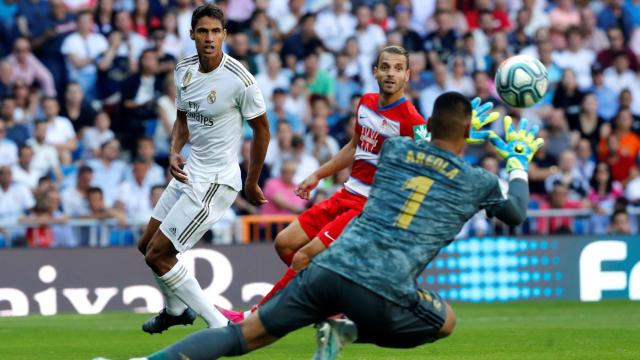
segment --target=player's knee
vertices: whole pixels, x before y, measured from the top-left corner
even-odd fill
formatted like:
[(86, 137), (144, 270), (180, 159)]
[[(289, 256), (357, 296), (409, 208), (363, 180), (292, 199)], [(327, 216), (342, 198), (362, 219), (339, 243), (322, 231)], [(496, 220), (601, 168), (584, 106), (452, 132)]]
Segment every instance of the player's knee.
[(276, 251), (281, 257), (287, 255), (291, 254), (294, 250), (291, 245), (287, 239), (285, 231), (281, 231), (276, 237), (274, 242), (274, 246)]
[(291, 266), (294, 270), (299, 271), (307, 267), (311, 261), (312, 257), (304, 251), (304, 247), (303, 249), (297, 252), (296, 253), (293, 258)]
[(446, 318), (445, 322), (441, 328), (438, 333), (438, 337), (440, 338), (444, 338), (452, 334), (456, 324), (456, 318), (455, 314), (451, 308), (448, 304), (445, 304), (446, 306), (447, 311)]

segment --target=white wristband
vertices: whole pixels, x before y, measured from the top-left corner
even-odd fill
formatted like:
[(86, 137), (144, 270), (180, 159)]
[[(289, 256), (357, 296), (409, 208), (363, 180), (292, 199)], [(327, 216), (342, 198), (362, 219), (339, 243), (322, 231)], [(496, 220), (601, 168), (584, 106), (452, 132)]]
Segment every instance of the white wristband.
[(528, 174), (525, 170), (519, 169), (513, 169), (509, 174), (509, 181), (511, 181), (515, 179), (519, 179), (523, 180), (528, 183)]

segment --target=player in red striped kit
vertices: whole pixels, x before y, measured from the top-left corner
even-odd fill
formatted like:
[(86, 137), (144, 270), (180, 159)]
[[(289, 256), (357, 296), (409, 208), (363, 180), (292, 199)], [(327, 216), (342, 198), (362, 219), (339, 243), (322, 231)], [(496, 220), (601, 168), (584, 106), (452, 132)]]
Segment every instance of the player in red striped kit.
[[(298, 271), (305, 268), (314, 256), (326, 249), (341, 233), (351, 219), (360, 214), (368, 196), (376, 169), (379, 153), (385, 139), (397, 136), (407, 136), (415, 139), (426, 138), (428, 133), (425, 120), (404, 95), (404, 89), (409, 77), (409, 58), (406, 50), (397, 46), (389, 46), (380, 51), (374, 71), (379, 87), (379, 93), (369, 93), (362, 96), (357, 108), (357, 116), (354, 137), (338, 154), (302, 182), (295, 191), (298, 196), (309, 200), (309, 195), (321, 179), (333, 175), (342, 169), (352, 165), (351, 175), (344, 187), (331, 197), (304, 212), (292, 223), (277, 235), (275, 242), (276, 251), (282, 260), (290, 266), (285, 275), (261, 301), (258, 306), (267, 301), (288, 283)], [(244, 313), (220, 309), (229, 320), (239, 322), (250, 312)]]

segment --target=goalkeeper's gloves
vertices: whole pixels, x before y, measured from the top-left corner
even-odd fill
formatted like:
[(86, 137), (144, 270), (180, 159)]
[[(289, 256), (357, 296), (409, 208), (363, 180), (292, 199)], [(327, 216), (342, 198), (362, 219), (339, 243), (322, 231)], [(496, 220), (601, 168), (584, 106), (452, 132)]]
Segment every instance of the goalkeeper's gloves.
[(489, 112), (493, 107), (493, 102), (488, 102), (481, 105), (481, 99), (477, 97), (471, 101), (472, 109), (472, 115), (470, 132), (469, 136), (466, 140), (466, 144), (479, 144), (485, 141), (490, 135), (490, 131), (482, 131), (480, 129), (498, 119), (500, 114), (497, 112)]
[(543, 138), (535, 138), (540, 128), (534, 125), (531, 129), (527, 129), (528, 122), (523, 117), (520, 122), (519, 131), (514, 128), (511, 117), (505, 116), (503, 120), (506, 137), (506, 142), (491, 130), (488, 138), (496, 149), (500, 157), (507, 162), (506, 169), (509, 173), (514, 170), (521, 170), (528, 171), (528, 166), (534, 155), (537, 151), (544, 143)]

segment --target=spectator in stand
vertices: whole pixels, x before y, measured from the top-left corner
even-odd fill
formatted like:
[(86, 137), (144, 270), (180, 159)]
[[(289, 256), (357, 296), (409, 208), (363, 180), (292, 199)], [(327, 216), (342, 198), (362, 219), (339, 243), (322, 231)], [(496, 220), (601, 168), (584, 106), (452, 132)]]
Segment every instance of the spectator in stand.
[(623, 0), (610, 0), (599, 13), (597, 18), (598, 26), (599, 27), (606, 31), (614, 27), (621, 27), (622, 31), (623, 31), (625, 40), (630, 39), (633, 28), (633, 20), (625, 7), (623, 7)]
[(15, 99), (16, 109), (14, 113), (14, 118), (15, 122), (30, 126), (42, 112), (40, 106), (42, 97), (40, 91), (31, 91), (34, 90), (30, 88), (24, 83), (18, 80), (14, 86), (12, 95)]
[(14, 41), (13, 52), (6, 60), (13, 68), (12, 82), (22, 81), (29, 86), (36, 84), (42, 89), (44, 96), (55, 96), (56, 92), (54, 80), (51, 73), (31, 51), (31, 46), (28, 38), (24, 37), (19, 37)]
[(84, 95), (79, 84), (74, 82), (69, 82), (66, 87), (64, 103), (62, 103), (61, 116), (68, 118), (71, 122), (76, 133), (81, 137), (84, 129), (92, 125), (96, 116), (96, 111), (92, 108), (90, 104), (84, 101)]
[(561, 82), (554, 94), (552, 103), (554, 108), (559, 109), (564, 109), (564, 114), (569, 123), (577, 123), (577, 119), (579, 115), (581, 106), (583, 100), (584, 94), (578, 87), (575, 73), (569, 69), (565, 69)]
[(333, 103), (335, 88), (334, 79), (325, 71), (318, 67), (318, 55), (315, 53), (309, 53), (304, 60), (304, 74), (307, 84), (307, 90), (311, 95), (314, 94), (329, 98), (331, 103)]
[(290, 35), (296, 31), (296, 25), (298, 25), (304, 14), (305, 0), (289, 0), (287, 9), (285, 12), (273, 17), (275, 19), (279, 32), (285, 36), (285, 37)]
[[(469, 31), (467, 19), (464, 14), (455, 7), (455, 1), (451, 0), (436, 0), (434, 8), (435, 14), (439, 11), (446, 11), (451, 13), (452, 21), (454, 30), (459, 34), (463, 34)], [(426, 29), (428, 32), (436, 30), (437, 26), (437, 22), (435, 21), (435, 17), (428, 17), (426, 24), (427, 24)]]
[(395, 12), (395, 27), (394, 31), (399, 33), (402, 37), (402, 45), (408, 52), (412, 53), (423, 49), (422, 39), (418, 33), (410, 28), (411, 10), (409, 7), (402, 5), (396, 5)]
[(628, 13), (630, 16), (634, 27), (636, 27), (640, 26), (640, 0), (626, 0), (624, 3), (623, 8), (624, 6), (624, 11)]
[[(560, 182), (556, 182), (553, 186), (549, 199), (549, 204), (551, 209), (573, 210), (580, 209), (583, 207), (580, 201), (569, 199), (569, 191), (565, 185)], [(565, 216), (554, 216), (549, 218), (548, 217), (549, 229), (549, 233), (554, 234), (568, 234), (572, 233), (573, 217)]]
[(114, 15), (114, 0), (100, 0), (98, 2), (94, 17), (94, 25), (97, 31), (98, 32), (106, 37), (112, 32), (113, 28), (112, 20)]
[(377, 55), (377, 52), (386, 44), (387, 40), (384, 32), (379, 25), (372, 22), (371, 9), (369, 6), (363, 4), (356, 7), (356, 16), (357, 22), (355, 31), (355, 35), (357, 39), (361, 55), (368, 59), (371, 63)]
[[(17, 224), (18, 220), (31, 208), (35, 205), (35, 200), (31, 192), (27, 187), (19, 183), (13, 181), (12, 172), (10, 166), (0, 166), (0, 205), (0, 222), (3, 224)], [(4, 238), (5, 242), (10, 242), (15, 236), (24, 235), (24, 231), (14, 228), (0, 228), (0, 236)]]
[(106, 111), (101, 111), (96, 114), (94, 126), (86, 128), (82, 136), (81, 143), (81, 147), (83, 151), (81, 158), (86, 160), (98, 157), (100, 153), (100, 148), (103, 143), (115, 138), (115, 133), (110, 129), (111, 121), (110, 117)]
[(596, 53), (592, 50), (584, 47), (583, 35), (581, 29), (577, 26), (573, 26), (568, 28), (565, 34), (567, 45), (566, 49), (553, 54), (553, 61), (561, 68), (566, 70), (571, 69), (576, 76), (577, 83), (580, 90), (586, 90), (592, 85), (591, 78), (591, 65), (596, 61)]
[[(145, 158), (137, 157), (134, 160), (130, 170), (125, 177), (125, 180), (119, 184), (114, 208), (126, 215), (128, 221), (136, 223), (142, 223), (147, 219), (139, 217), (151, 211), (151, 186), (148, 180), (149, 168)], [(162, 182), (152, 184), (155, 185), (162, 185)]]
[(244, 32), (248, 35), (249, 51), (253, 54), (265, 54), (271, 49), (275, 41), (275, 37), (278, 36), (277, 29), (264, 10), (255, 10), (251, 16), (249, 23), (249, 29)]
[(338, 142), (333, 137), (329, 135), (329, 126), (325, 117), (320, 116), (313, 119), (310, 133), (305, 136), (304, 143), (307, 153), (317, 159), (320, 164), (322, 164), (335, 156), (340, 149)]
[[(145, 173), (144, 183), (149, 189), (153, 186), (160, 184), (164, 184), (164, 169), (154, 161), (155, 149), (153, 139), (149, 137), (144, 136), (137, 139), (137, 148), (136, 152), (137, 160), (143, 161), (147, 169)], [(131, 181), (134, 179), (131, 175), (136, 173), (130, 165), (131, 170), (126, 173), (125, 180)]]
[(161, 22), (159, 18), (155, 17), (150, 11), (149, 5), (149, 0), (135, 0), (135, 8), (132, 14), (132, 28), (134, 32), (140, 35), (145, 38), (149, 38), (151, 34), (151, 29), (160, 26)]
[(640, 206), (640, 170), (637, 166), (633, 166), (630, 171), (629, 179), (626, 185), (625, 192), (625, 196), (629, 201), (633, 205), (637, 207)]
[[(336, 100), (336, 111), (342, 115), (348, 114), (351, 110), (351, 100), (354, 95), (361, 93), (362, 89), (360, 83), (353, 78), (347, 75), (347, 68), (349, 64), (349, 56), (344, 52), (337, 55), (336, 62), (335, 88)], [(417, 72), (417, 76), (421, 76), (421, 72)]]
[(8, 166), (10, 167), (17, 164), (18, 158), (18, 148), (14, 141), (6, 138), (6, 125), (4, 121), (0, 121), (0, 166)]
[(15, 82), (12, 80), (13, 76), (13, 67), (5, 60), (0, 60), (0, 99), (11, 95)]
[(436, 98), (441, 94), (449, 90), (449, 73), (447, 67), (440, 63), (438, 63), (433, 66), (434, 79), (434, 83), (426, 88), (420, 93), (419, 106), (421, 114), (426, 118), (430, 117), (433, 110), (433, 106)]
[(597, 113), (598, 107), (598, 100), (594, 93), (588, 93), (584, 96), (579, 116), (578, 114), (577, 122), (569, 123), (569, 128), (572, 132), (572, 135), (574, 139), (573, 143), (577, 143), (579, 138), (587, 141), (594, 150), (596, 148), (600, 138), (602, 124), (605, 122)]
[(118, 137), (123, 143), (126, 149), (133, 150), (136, 139), (145, 133), (145, 127), (147, 122), (157, 121), (157, 100), (162, 92), (162, 83), (163, 79), (157, 75), (158, 69), (158, 62), (155, 51), (148, 49), (143, 51), (139, 61), (139, 66), (140, 72), (131, 76), (124, 82), (122, 94), (122, 99), (123, 113), (122, 120), (115, 124), (114, 129)]
[[(127, 223), (127, 218), (124, 212), (116, 208), (109, 207), (105, 205), (105, 197), (102, 190), (98, 187), (92, 187), (88, 189), (87, 194), (89, 213), (81, 217), (82, 218), (94, 219), (99, 220), (116, 219), (120, 225)], [(93, 239), (92, 238), (96, 233), (85, 232), (83, 237), (81, 239), (81, 245), (85, 246), (88, 245), (97, 246), (95, 245), (106, 246), (109, 244), (110, 234), (108, 227), (104, 225), (97, 225), (97, 238)], [(90, 230), (86, 228), (82, 230)]]
[(615, 56), (615, 58), (613, 66), (608, 68), (604, 72), (604, 85), (613, 90), (616, 95), (619, 95), (622, 90), (634, 88), (637, 81), (635, 73), (629, 69), (629, 65), (627, 55), (620, 53)]
[(256, 60), (255, 61), (256, 54), (251, 53), (249, 45), (249, 38), (247, 34), (243, 32), (239, 32), (229, 36), (228, 45), (229, 43), (229, 53), (231, 56), (239, 61), (253, 74), (257, 73), (257, 69), (258, 71)]
[(101, 34), (92, 32), (93, 24), (93, 17), (90, 11), (82, 11), (78, 14), (77, 21), (77, 32), (69, 35), (64, 41), (60, 50), (65, 57), (66, 61), (66, 67), (70, 80), (79, 83), (85, 95), (87, 101), (92, 101), (97, 98), (97, 69), (96, 62), (100, 55), (108, 49), (108, 43), (105, 37)]
[(576, 26), (580, 25), (580, 14), (576, 8), (574, 0), (557, 0), (556, 3), (556, 7), (549, 13), (550, 23), (551, 27), (558, 32), (563, 33), (571, 26)]
[(273, 93), (273, 107), (268, 112), (269, 125), (271, 133), (275, 133), (277, 130), (277, 124), (280, 122), (286, 122), (290, 124), (293, 132), (301, 134), (304, 133), (304, 124), (302, 120), (297, 118), (295, 115), (286, 110), (285, 104), (287, 97), (287, 91), (282, 88), (276, 88)]
[(604, 76), (602, 67), (598, 64), (594, 64), (592, 68), (592, 74), (593, 84), (590, 91), (594, 93), (598, 102), (598, 116), (609, 122), (614, 118), (618, 110), (618, 96), (616, 96), (616, 92), (605, 84)]
[(108, 36), (108, 49), (99, 57), (97, 65), (98, 67), (98, 95), (105, 105), (114, 105), (121, 100), (121, 92), (124, 81), (133, 73), (137, 70), (137, 61), (133, 57), (131, 52), (120, 53), (120, 49), (123, 42), (123, 34), (117, 30), (111, 32)]
[(62, 209), (67, 216), (74, 218), (82, 217), (89, 214), (88, 191), (93, 181), (93, 171), (91, 167), (84, 165), (79, 168), (76, 175), (76, 181), (74, 185), (66, 188), (61, 195)]
[(259, 73), (255, 78), (258, 85), (270, 108), (272, 106), (273, 98), (272, 99), (273, 93), (276, 88), (287, 89), (289, 88), (290, 81), (282, 67), (280, 56), (275, 52), (270, 52), (265, 55), (266, 63), (266, 70)]
[(494, 19), (493, 21), (493, 29), (501, 31), (511, 29), (511, 23), (508, 14), (501, 8), (494, 7), (491, 0), (474, 0), (472, 10), (466, 11), (465, 15), (469, 26), (469, 30), (474, 30), (477, 28), (482, 27), (482, 13), (487, 12), (491, 14)]
[(294, 175), (293, 181), (296, 185), (300, 183), (320, 167), (318, 160), (313, 156), (309, 154), (305, 146), (304, 139), (299, 134), (294, 134), (291, 141), (292, 145), (292, 153), (284, 159), (289, 160), (294, 160), (297, 164), (296, 171)]
[(162, 51), (170, 55), (177, 61), (189, 54), (183, 54), (182, 48), (182, 44), (179, 37), (177, 20), (176, 15), (176, 11), (173, 9), (169, 9), (164, 14), (162, 18), (162, 26), (160, 29), (165, 31), (165, 36), (161, 46), (162, 46)]
[(141, 57), (143, 52), (148, 46), (147, 39), (134, 31), (131, 13), (123, 10), (116, 12), (113, 22), (115, 29), (122, 34), (122, 41), (121, 41), (117, 51), (119, 55), (128, 57), (132, 61), (132, 65), (136, 71), (140, 69), (136, 66), (140, 64), (136, 61)]
[(610, 47), (606, 32), (599, 28), (597, 24), (596, 16), (592, 8), (588, 7), (584, 7), (580, 10), (581, 18), (581, 29), (584, 35), (584, 47), (585, 47), (597, 53)]
[(357, 23), (356, 19), (349, 11), (347, 7), (347, 0), (333, 0), (333, 4), (330, 8), (319, 13), (315, 25), (315, 32), (320, 38), (326, 48), (334, 52), (339, 52), (343, 48), (347, 38), (354, 36)]
[(605, 162), (599, 162), (593, 175), (590, 181), (590, 188), (588, 198), (595, 213), (591, 218), (592, 231), (596, 234), (606, 234), (610, 216), (606, 215), (613, 211), (616, 200), (623, 195), (623, 189), (621, 184), (613, 179), (609, 164)]
[(589, 141), (589, 140), (583, 138), (578, 141), (576, 153), (577, 155), (577, 168), (579, 173), (582, 178), (589, 179), (592, 177), (595, 170), (596, 165), (595, 158), (593, 155), (593, 149)]
[(275, 167), (279, 170), (283, 158), (292, 154), (291, 140), (293, 135), (291, 124), (284, 122), (280, 122), (277, 126), (276, 137), (271, 137), (265, 158), (265, 163), (271, 167), (271, 176), (277, 176), (278, 172), (274, 172)]
[(636, 166), (636, 157), (631, 155), (630, 150), (633, 149), (635, 140), (631, 137), (627, 137), (626, 139), (628, 147), (623, 150), (621, 143), (620, 129), (619, 128), (611, 135), (604, 133), (598, 147), (598, 159), (609, 163), (611, 167), (611, 172), (614, 179), (619, 182), (624, 183), (629, 177), (631, 168)]
[(567, 122), (564, 111), (560, 109), (553, 109), (547, 125), (548, 132), (547, 147), (547, 153), (555, 159), (558, 159), (561, 153), (565, 150), (571, 148), (571, 140)]
[(623, 210), (616, 210), (611, 217), (611, 224), (609, 230), (609, 234), (616, 235), (631, 235), (632, 231), (631, 226), (629, 214)]
[(452, 75), (449, 80), (449, 91), (456, 91), (462, 94), (467, 97), (470, 97), (474, 95), (474, 84), (472, 79), (467, 72), (466, 65), (462, 57), (452, 57), (451, 60)]
[(172, 131), (174, 123), (176, 119), (177, 109), (175, 105), (176, 97), (176, 90), (175, 81), (173, 76), (166, 76), (163, 82), (163, 95), (158, 99), (157, 104), (158, 123), (157, 123), (153, 137), (156, 152), (155, 156), (162, 157), (167, 157), (170, 151), (170, 139), (169, 135)]
[(437, 28), (426, 36), (424, 40), (424, 49), (428, 54), (429, 60), (433, 63), (436, 59), (440, 59), (441, 61), (446, 63), (450, 55), (456, 51), (456, 46), (459, 39), (459, 34), (453, 29), (452, 14), (448, 11), (440, 11), (435, 14), (436, 18)]
[(264, 195), (269, 202), (261, 206), (261, 214), (266, 215), (289, 214), (299, 214), (305, 209), (306, 201), (295, 194), (294, 192), (296, 185), (293, 180), (297, 165), (295, 161), (291, 160), (287, 160), (283, 162), (281, 169), (281, 176), (267, 180), (264, 189)]
[[(63, 0), (48, 0), (49, 9), (36, 9), (42, 5), (47, 6), (47, 2), (43, 1), (35, 3), (30, 1), (20, 2), (26, 7), (21, 12), (22, 19), (20, 29), (21, 35), (30, 38), (34, 53), (43, 64), (48, 68), (52, 75), (55, 83), (57, 95), (64, 93), (64, 86), (68, 76), (66, 68), (64, 55), (61, 51), (63, 43), (68, 35), (76, 30), (76, 24), (75, 17), (70, 13), (67, 10)], [(95, 43), (90, 45), (94, 47)]]
[(59, 115), (59, 106), (58, 101), (54, 98), (49, 97), (43, 99), (42, 105), (46, 123), (47, 123), (46, 143), (55, 147), (58, 152), (59, 157), (62, 164), (68, 164), (72, 161), (71, 152), (75, 151), (77, 147), (77, 143), (76, 134), (70, 121), (66, 118)]
[(284, 39), (281, 53), (286, 67), (295, 71), (296, 62), (305, 58), (310, 53), (314, 51), (322, 42), (315, 31), (316, 25), (316, 18), (314, 14), (307, 13), (301, 18), (297, 29), (290, 35)]
[(12, 174), (15, 182), (20, 184), (26, 187), (32, 191), (36, 188), (39, 180), (42, 176), (38, 173), (34, 172), (31, 165), (33, 157), (33, 150), (27, 145), (21, 145), (18, 150), (18, 163), (12, 167)]
[(69, 218), (60, 211), (60, 194), (56, 189), (46, 190), (40, 197), (36, 198), (36, 202), (35, 206), (27, 216), (21, 218), (20, 222), (24, 224), (30, 225), (26, 232), (27, 241), (30, 247), (72, 247), (77, 246), (76, 240), (71, 228), (65, 224), (68, 222)]
[(103, 189), (105, 200), (107, 207), (111, 207), (116, 198), (117, 187), (124, 177), (127, 165), (124, 161), (119, 160), (120, 143), (117, 139), (113, 139), (101, 145), (101, 151), (100, 158), (88, 160), (87, 165), (91, 167), (94, 173), (92, 185), (97, 186)]
[(58, 152), (55, 147), (46, 143), (46, 140), (48, 124), (43, 121), (35, 122), (34, 136), (25, 142), (33, 151), (33, 158), (31, 164), (31, 168), (35, 173), (39, 173), (41, 177), (51, 173), (56, 176), (54, 177), (58, 183), (62, 182), (63, 178)]
[(616, 55), (622, 53), (627, 56), (629, 68), (634, 72), (639, 69), (638, 59), (631, 49), (628, 46), (625, 40), (624, 35), (621, 29), (617, 27), (612, 27), (607, 32), (608, 39), (610, 44), (610, 47), (599, 52), (597, 56), (597, 61), (603, 68), (607, 68), (613, 66)]
[(640, 117), (640, 102), (636, 101), (633, 101), (635, 96), (640, 96), (640, 94), (634, 91), (636, 95), (629, 89), (625, 89), (620, 92), (617, 103), (619, 103), (617, 110), (622, 109), (629, 109), (632, 113), (633, 121), (632, 125), (632, 129), (636, 134), (640, 135), (640, 123), (639, 125)]
[(558, 171), (545, 179), (545, 187), (548, 193), (552, 192), (555, 184), (560, 183), (566, 187), (568, 191), (568, 199), (574, 201), (580, 201), (586, 197), (589, 189), (588, 178), (582, 175), (578, 167), (576, 155), (574, 151), (569, 149), (562, 152), (559, 158)]
[(309, 113), (308, 93), (306, 89), (306, 79), (301, 76), (296, 76), (292, 79), (289, 93), (286, 98), (285, 103), (285, 110), (293, 114), (297, 118), (304, 122), (305, 129), (310, 122)]
[(531, 15), (531, 9), (523, 7), (518, 10), (516, 20), (516, 27), (512, 31), (508, 33), (508, 40), (510, 52), (514, 53), (518, 53), (524, 48), (533, 44), (533, 38), (527, 34), (526, 29), (527, 25), (530, 23)]
[(2, 99), (2, 105), (0, 111), (1, 119), (3, 120), (6, 132), (6, 137), (11, 140), (19, 146), (24, 144), (30, 136), (29, 128), (23, 124), (17, 123), (15, 119), (16, 109), (16, 102), (15, 98), (11, 96), (8, 96)]

